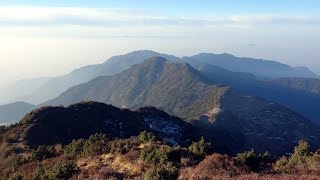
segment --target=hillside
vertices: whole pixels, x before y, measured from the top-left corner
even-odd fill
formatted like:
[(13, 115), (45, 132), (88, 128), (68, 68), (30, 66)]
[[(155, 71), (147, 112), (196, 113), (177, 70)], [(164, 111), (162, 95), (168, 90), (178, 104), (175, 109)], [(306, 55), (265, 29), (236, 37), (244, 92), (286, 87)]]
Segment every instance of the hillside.
[(234, 72), (223, 69), (219, 67), (206, 64), (198, 65), (196, 67), (199, 72), (205, 76), (212, 82), (216, 84), (226, 85), (231, 87), (244, 94), (263, 97), (269, 100), (280, 104), (300, 114), (317, 123), (319, 123), (320, 118), (320, 114), (317, 107), (320, 107), (320, 97), (317, 93), (317, 84), (318, 80), (310, 78), (283, 78), (271, 80), (262, 80), (258, 78), (251, 74), (247, 73)]
[[(206, 105), (209, 104), (214, 107), (215, 101), (222, 92), (227, 89), (224, 87), (218, 87), (214, 85), (209, 85), (198, 72), (189, 65), (185, 63), (178, 64), (170, 62), (160, 57), (154, 57), (147, 60), (143, 63), (135, 66), (119, 74), (113, 76), (99, 77), (87, 83), (76, 86), (70, 89), (55, 99), (48, 101), (43, 105), (67, 105), (86, 100), (90, 100), (112, 104), (121, 107), (126, 107), (132, 109), (143, 106), (154, 106), (165, 111), (170, 114), (178, 115), (183, 118), (194, 118), (208, 111), (210, 107)], [(203, 110), (197, 107), (202, 104)]]
[(297, 90), (310, 92), (311, 93), (318, 95), (320, 94), (320, 79), (314, 78), (301, 78), (295, 77), (297, 78), (280, 78), (272, 80), (273, 83), (286, 87), (289, 87)]
[[(247, 96), (240, 95), (233, 91), (229, 91), (220, 98), (220, 107), (215, 111), (221, 111), (216, 116), (215, 121), (211, 130), (215, 137), (216, 144), (226, 144), (229, 149), (240, 149), (243, 151), (253, 148), (258, 152), (262, 152), (266, 150), (274, 154), (278, 155), (287, 153), (289, 149), (292, 149), (297, 142), (301, 139), (308, 141), (312, 146), (314, 148), (319, 146), (320, 131), (319, 126), (308, 120), (302, 116), (278, 104), (271, 102), (259, 97)], [(202, 122), (200, 122), (200, 126), (205, 128), (208, 123), (208, 119), (202, 117)], [(229, 143), (222, 143), (226, 141)]]
[(22, 118), (23, 118), (23, 116), (32, 110), (36, 108), (35, 106), (24, 102), (16, 102), (9, 104), (0, 106), (0, 125), (8, 125), (14, 123), (15, 123)]
[[(222, 146), (234, 153), (252, 148), (259, 150), (266, 149), (280, 154), (288, 152), (299, 139), (307, 139), (313, 147), (318, 145), (319, 131), (318, 126), (301, 116), (279, 105), (260, 98), (242, 95), (227, 87), (219, 86), (213, 84), (203, 75), (186, 63), (172, 63), (160, 57), (153, 57), (119, 74), (112, 76), (100, 77), (81, 85), (76, 86), (68, 90), (57, 98), (47, 102), (45, 105), (67, 105), (85, 100), (90, 100), (112, 104), (120, 107), (124, 107), (132, 109), (142, 106), (153, 106), (171, 114), (192, 122), (204, 132), (205, 136), (210, 137), (211, 142), (217, 141)], [(266, 142), (264, 145), (260, 142)]]

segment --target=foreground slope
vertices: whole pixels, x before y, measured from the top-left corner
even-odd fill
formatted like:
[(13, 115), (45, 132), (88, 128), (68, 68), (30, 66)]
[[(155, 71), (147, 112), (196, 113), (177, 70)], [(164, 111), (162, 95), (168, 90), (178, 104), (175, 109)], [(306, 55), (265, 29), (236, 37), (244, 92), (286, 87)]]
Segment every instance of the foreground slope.
[(308, 120), (284, 107), (260, 98), (242, 95), (227, 87), (218, 86), (213, 84), (196, 70), (186, 63), (172, 63), (160, 57), (154, 57), (123, 72), (114, 76), (100, 77), (89, 82), (72, 88), (61, 95), (57, 98), (47, 102), (46, 105), (67, 105), (84, 100), (90, 100), (113, 104), (119, 107), (125, 107), (133, 109), (142, 106), (153, 106), (172, 114), (193, 122), (197, 127), (201, 128), (206, 137), (210, 137), (210, 141), (215, 141), (226, 149), (233, 153), (253, 148), (259, 151), (267, 150), (280, 154), (288, 152), (301, 138), (307, 140), (314, 146), (319, 146), (319, 127)]

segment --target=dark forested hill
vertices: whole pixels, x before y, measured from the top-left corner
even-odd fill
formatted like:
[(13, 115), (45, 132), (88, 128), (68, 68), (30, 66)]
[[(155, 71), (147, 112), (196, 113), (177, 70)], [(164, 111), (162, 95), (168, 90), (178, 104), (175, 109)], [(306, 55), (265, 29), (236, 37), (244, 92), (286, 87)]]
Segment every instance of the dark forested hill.
[(39, 145), (50, 145), (58, 143), (66, 144), (71, 142), (73, 139), (86, 138), (95, 133), (104, 133), (110, 138), (128, 138), (131, 136), (136, 136), (144, 130), (152, 132), (170, 143), (174, 145), (185, 145), (191, 142), (192, 137), (198, 137), (192, 126), (189, 124), (176, 117), (170, 116), (163, 112), (152, 107), (147, 107), (141, 108), (135, 111), (134, 112), (126, 109), (120, 109), (110, 105), (93, 102), (84, 102), (65, 107), (45, 107), (34, 110), (28, 114), (16, 125), (12, 127), (6, 133), (1, 135), (4, 137), (10, 136), (14, 141), (19, 141), (24, 142), (33, 147), (37, 147)]

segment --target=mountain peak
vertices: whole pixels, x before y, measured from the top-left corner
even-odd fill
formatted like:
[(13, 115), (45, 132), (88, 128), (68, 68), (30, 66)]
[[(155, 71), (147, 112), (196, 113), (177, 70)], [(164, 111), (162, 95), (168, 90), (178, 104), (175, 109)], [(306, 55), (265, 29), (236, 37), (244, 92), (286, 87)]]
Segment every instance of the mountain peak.
[(147, 59), (143, 62), (159, 63), (165, 63), (169, 61), (163, 57), (159, 56), (154, 56), (152, 57)]

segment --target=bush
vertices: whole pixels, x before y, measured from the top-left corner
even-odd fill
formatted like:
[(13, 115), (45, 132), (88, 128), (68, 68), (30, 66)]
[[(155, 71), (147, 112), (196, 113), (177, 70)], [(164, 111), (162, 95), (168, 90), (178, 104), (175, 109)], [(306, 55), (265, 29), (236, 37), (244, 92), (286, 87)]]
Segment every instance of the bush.
[(34, 179), (53, 180), (59, 179), (62, 180), (66, 180), (70, 178), (79, 172), (79, 170), (75, 163), (71, 161), (68, 161), (62, 160), (52, 166), (42, 167), (38, 167), (37, 171), (36, 169), (36, 174)]
[(135, 147), (136, 147), (140, 144), (136, 141), (138, 139), (131, 138), (129, 139), (115, 139), (115, 140), (111, 142), (110, 147), (110, 152), (113, 153), (117, 152), (123, 154), (127, 153), (128, 152)]
[(147, 170), (144, 176), (144, 179), (147, 180), (174, 180), (178, 178), (178, 168), (177, 168), (171, 163), (166, 163), (168, 164), (157, 166), (152, 166), (148, 169)]
[(256, 154), (253, 149), (249, 151), (245, 151), (244, 153), (238, 153), (235, 159), (243, 163), (249, 167), (252, 171), (259, 172), (263, 171), (270, 170), (272, 162), (273, 161), (268, 152), (266, 152), (263, 154)]
[(96, 155), (108, 152), (110, 151), (109, 144), (109, 142), (105, 134), (92, 134), (87, 140), (83, 139), (74, 140), (69, 144), (65, 147), (64, 152), (67, 155), (73, 156), (92, 155)]
[(109, 144), (109, 142), (105, 134), (93, 134), (95, 135), (91, 135), (85, 142), (83, 148), (83, 154), (86, 155), (97, 155), (105, 153), (110, 151)]
[(155, 135), (153, 133), (145, 131), (144, 131), (140, 133), (138, 137), (140, 141), (144, 143), (149, 142), (154, 142), (156, 139)]
[(39, 160), (41, 161), (45, 159), (54, 157), (56, 154), (55, 155), (55, 150), (53, 146), (45, 146), (41, 145), (32, 153), (31, 158), (31, 160)]
[(289, 161), (289, 160), (286, 156), (282, 156), (281, 158), (277, 160), (275, 164), (275, 168), (279, 171), (283, 173), (289, 173), (289, 171), (290, 171), (288, 167)]
[(85, 141), (84, 139), (77, 139), (79, 140), (74, 140), (64, 148), (64, 153), (67, 155), (74, 156), (78, 156), (82, 154), (83, 150), (83, 148)]
[(304, 173), (315, 172), (320, 173), (320, 155), (318, 151), (312, 154), (310, 146), (306, 141), (299, 141), (299, 143), (294, 149), (294, 153), (289, 157), (285, 157), (285, 156), (281, 158), (276, 162), (274, 166), (276, 170), (277, 170), (284, 173)]
[(178, 151), (169, 146), (163, 146), (152, 144), (148, 146), (141, 150), (140, 155), (140, 157), (149, 167), (146, 172), (144, 178), (145, 179), (151, 180), (156, 179), (177, 179), (178, 173), (178, 168), (174, 165), (180, 161), (180, 155)]
[(174, 149), (168, 146), (160, 146), (152, 144), (153, 145), (148, 146), (141, 150), (140, 158), (145, 162), (148, 164), (153, 165), (158, 165), (165, 164), (168, 162), (177, 162), (178, 158), (179, 159), (176, 155)]
[(211, 144), (206, 142), (205, 141), (203, 137), (202, 136), (199, 142), (192, 142), (192, 143), (188, 148), (191, 153), (197, 157), (202, 157), (206, 156), (209, 152), (211, 148)]

